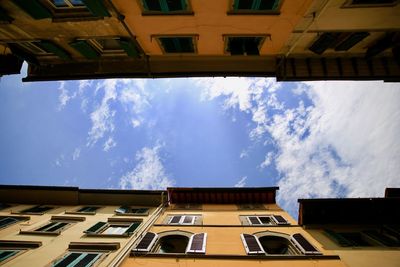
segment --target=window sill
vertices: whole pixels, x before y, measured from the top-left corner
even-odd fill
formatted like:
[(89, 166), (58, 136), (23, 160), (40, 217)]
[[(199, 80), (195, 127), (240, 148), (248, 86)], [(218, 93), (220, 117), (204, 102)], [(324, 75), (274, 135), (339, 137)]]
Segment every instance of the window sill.
[(42, 212), (19, 212), (11, 211), (11, 214), (22, 215), (43, 215), (46, 213)]
[(131, 234), (104, 234), (98, 233), (100, 234), (94, 233), (86, 233), (86, 236), (89, 237), (93, 237), (110, 238), (127, 238), (133, 235)]
[(230, 15), (280, 15), (280, 11), (276, 11), (272, 10), (268, 11), (247, 10), (239, 10), (235, 11), (231, 10), (227, 12), (228, 17)]
[(65, 214), (80, 215), (96, 215), (96, 212), (85, 212), (69, 211), (65, 211)]
[(150, 214), (146, 213), (115, 213), (116, 216), (147, 216)]
[(34, 231), (26, 231), (20, 230), (19, 234), (28, 235), (39, 235), (52, 236), (56, 236), (60, 235), (61, 232), (60, 231), (54, 232), (50, 232)]
[(192, 11), (178, 11), (166, 13), (167, 12), (153, 11), (143, 11), (142, 14), (142, 16), (194, 16), (194, 12)]

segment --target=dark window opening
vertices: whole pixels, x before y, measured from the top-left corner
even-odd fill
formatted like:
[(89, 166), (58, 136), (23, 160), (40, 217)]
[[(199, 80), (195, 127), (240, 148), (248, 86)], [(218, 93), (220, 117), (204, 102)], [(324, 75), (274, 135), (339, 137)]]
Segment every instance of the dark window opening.
[(0, 252), (0, 263), (7, 260), (8, 259), (14, 256), (20, 252), (19, 250), (5, 250), (1, 249)]
[(169, 235), (163, 237), (159, 239), (157, 252), (162, 253), (185, 253), (189, 240), (189, 238), (185, 236), (179, 235)]
[(371, 246), (371, 243), (366, 240), (361, 233), (353, 232), (350, 232), (346, 233), (337, 233), (349, 242), (351, 246)]
[(365, 38), (370, 35), (368, 32), (327, 32), (320, 35), (316, 41), (309, 47), (309, 50), (319, 55), (323, 53), (328, 49), (333, 49), (336, 51), (346, 51), (350, 49), (360, 42)]
[(193, 37), (160, 37), (159, 40), (162, 46), (165, 53), (195, 53)]
[(227, 48), (227, 52), (230, 52), (231, 55), (259, 55), (259, 51), (263, 38), (261, 37), (229, 37), (228, 40)]
[(149, 210), (148, 208), (134, 208), (127, 206), (122, 206), (115, 211), (118, 214), (147, 214)]
[(259, 238), (259, 241), (264, 250), (267, 254), (289, 254), (289, 250), (290, 242), (288, 239), (282, 237), (276, 236), (264, 236)]
[(165, 13), (177, 11), (186, 11), (188, 7), (186, 0), (142, 0), (143, 5), (145, 10), (148, 11), (156, 11)]
[(279, 4), (279, 0), (235, 0), (234, 3), (234, 10), (238, 11), (242, 10), (261, 11), (276, 10)]
[(83, 207), (77, 210), (77, 212), (88, 212), (93, 213), (97, 211), (100, 207), (96, 207), (86, 206), (87, 207)]
[(20, 212), (23, 213), (44, 213), (52, 209), (53, 209), (53, 207), (47, 206), (34, 206), (36, 207), (29, 208), (22, 211)]
[(103, 253), (94, 253), (74, 252), (70, 252), (60, 260), (55, 262), (52, 266), (57, 267), (77, 266), (86, 267), (92, 266), (100, 257)]

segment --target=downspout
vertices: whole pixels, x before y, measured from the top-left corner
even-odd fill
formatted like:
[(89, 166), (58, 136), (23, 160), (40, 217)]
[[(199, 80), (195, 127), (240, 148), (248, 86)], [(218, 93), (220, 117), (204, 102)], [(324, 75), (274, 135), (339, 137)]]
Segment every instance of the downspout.
[(126, 257), (129, 257), (130, 252), (134, 244), (141, 239), (143, 233), (147, 232), (154, 223), (163, 213), (166, 204), (164, 200), (164, 193), (166, 192), (162, 192), (161, 195), (161, 202), (162, 202), (152, 214), (145, 223), (139, 226), (136, 230), (134, 234), (124, 247), (123, 247), (121, 251), (107, 266), (120, 266), (123, 261), (124, 261)]

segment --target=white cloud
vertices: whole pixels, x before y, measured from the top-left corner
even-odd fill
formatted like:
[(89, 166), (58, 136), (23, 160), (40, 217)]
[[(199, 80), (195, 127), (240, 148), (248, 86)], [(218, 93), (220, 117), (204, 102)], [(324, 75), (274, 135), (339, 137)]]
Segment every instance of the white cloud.
[(80, 156), (81, 149), (79, 148), (75, 148), (75, 149), (72, 155), (72, 158), (74, 161), (78, 159)]
[(273, 157), (273, 152), (268, 152), (265, 157), (264, 161), (261, 163), (259, 167), (262, 169), (266, 168), (267, 167), (272, 163)]
[(63, 109), (71, 99), (75, 98), (77, 96), (77, 92), (72, 93), (74, 94), (69, 94), (68, 90), (66, 88), (66, 83), (65, 81), (61, 81), (58, 89), (60, 91), (59, 100), (59, 104), (58, 109), (59, 111)]
[(105, 142), (103, 146), (103, 150), (106, 152), (110, 150), (112, 148), (116, 146), (116, 143), (112, 137), (109, 137), (106, 142)]
[(163, 146), (159, 144), (153, 147), (145, 147), (136, 153), (136, 157), (135, 158), (137, 163), (134, 169), (121, 177), (120, 182), (120, 187), (124, 189), (130, 188), (135, 189), (164, 189), (174, 185), (174, 181), (170, 178), (166, 172), (161, 158), (159, 154)]
[(242, 152), (240, 154), (240, 158), (247, 158), (249, 155), (247, 150), (242, 150)]
[(244, 187), (246, 184), (247, 176), (245, 176), (241, 178), (234, 186), (235, 187)]

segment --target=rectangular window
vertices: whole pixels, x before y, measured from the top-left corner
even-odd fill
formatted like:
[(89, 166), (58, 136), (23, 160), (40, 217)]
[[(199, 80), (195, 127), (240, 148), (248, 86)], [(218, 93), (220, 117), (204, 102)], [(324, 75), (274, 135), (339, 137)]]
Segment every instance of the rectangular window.
[(115, 221), (103, 222), (99, 222), (95, 224), (84, 232), (88, 235), (91, 236), (122, 236), (127, 237), (131, 235), (139, 226), (141, 223), (141, 221), (134, 221), (130, 220), (132, 221)]
[(34, 230), (34, 231), (39, 232), (60, 232), (65, 228), (71, 224), (67, 222), (52, 221), (45, 225)]
[(94, 213), (101, 207), (86, 206), (84, 207), (83, 207), (77, 210), (77, 212), (86, 213)]
[(263, 204), (257, 203), (250, 203), (246, 204), (239, 204), (238, 207), (239, 210), (265, 210), (266, 208)]
[(148, 215), (149, 213), (149, 208), (132, 207), (126, 206), (122, 206), (114, 211), (118, 215)]
[(4, 263), (14, 257), (19, 253), (23, 251), (21, 250), (4, 249), (0, 249), (0, 264)]
[(328, 49), (333, 49), (336, 51), (347, 51), (356, 45), (360, 42), (365, 38), (370, 35), (368, 32), (325, 32), (318, 36), (318, 37), (312, 44), (309, 48), (309, 50), (319, 55), (323, 53)]
[(202, 205), (201, 204), (191, 203), (187, 203), (183, 204), (175, 204), (173, 207), (173, 209), (178, 210), (200, 210), (202, 209)]
[(253, 225), (287, 225), (289, 224), (287, 220), (283, 217), (279, 215), (264, 215), (260, 216), (241, 216), (241, 220), (242, 224)]
[(279, 12), (280, 0), (233, 0), (232, 9), (228, 14), (243, 14), (250, 13), (271, 14), (279, 14)]
[(350, 246), (355, 247), (366, 247), (374, 245), (374, 243), (367, 239), (369, 238), (367, 237), (360, 232), (338, 232), (331, 230), (325, 230), (325, 233), (341, 246), (346, 247)]
[(93, 266), (95, 262), (99, 260), (103, 254), (104, 253), (94, 252), (77, 252), (73, 251), (75, 252), (70, 252), (60, 259), (55, 261), (52, 266), (57, 267), (66, 267), (64, 266), (72, 267), (76, 266), (85, 267)]
[(52, 216), (51, 220), (45, 224), (39, 227), (32, 230), (22, 230), (21, 229), (20, 234), (41, 234), (58, 235), (63, 231), (72, 226), (73, 224), (86, 219), (85, 217), (71, 216)]
[(1, 265), (11, 260), (18, 255), (24, 252), (28, 249), (31, 249), (36, 248), (41, 246), (42, 244), (41, 242), (33, 241), (7, 241), (3, 240), (1, 241), (0, 242), (0, 265)]
[(175, 215), (173, 216), (168, 216), (167, 220), (167, 224), (186, 225), (190, 225), (197, 224), (201, 216), (197, 215)]
[(190, 9), (189, 5), (188, 0), (140, 0), (143, 8), (143, 15), (166, 15), (189, 14), (193, 14), (193, 13)]
[(400, 1), (396, 0), (348, 0), (344, 3), (343, 7), (372, 7), (387, 6), (391, 6), (395, 5)]
[(28, 216), (0, 216), (0, 229), (4, 228), (17, 223), (21, 221), (26, 221), (30, 219), (30, 217)]
[(54, 209), (54, 207), (48, 206), (44, 206), (38, 205), (40, 206), (36, 206), (20, 211), (19, 213), (36, 214), (43, 214), (48, 211), (52, 209)]
[(159, 36), (161, 37), (157, 37), (157, 39), (160, 45), (161, 49), (164, 54), (191, 54), (196, 53), (195, 37), (193, 36)]
[(225, 39), (225, 53), (227, 53), (231, 55), (258, 55), (260, 54), (260, 50), (265, 39), (265, 36), (227, 36)]

